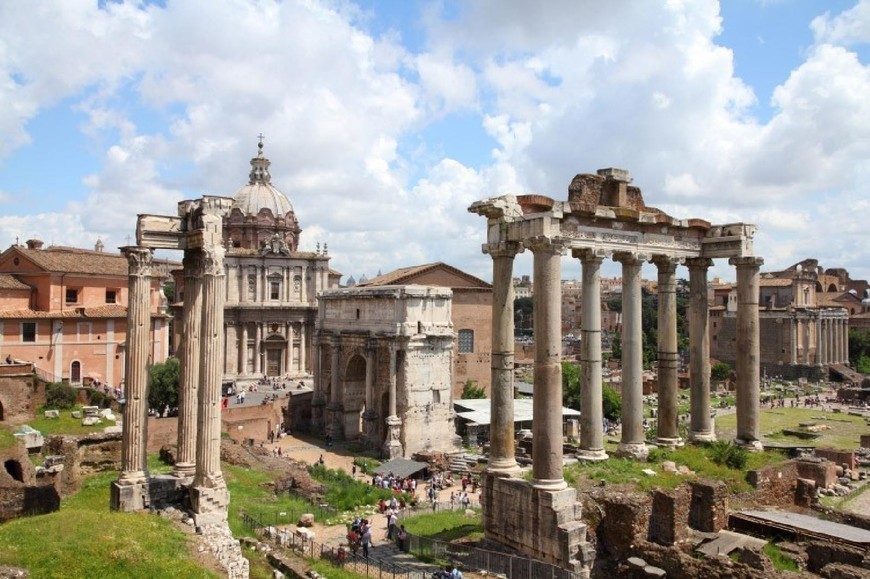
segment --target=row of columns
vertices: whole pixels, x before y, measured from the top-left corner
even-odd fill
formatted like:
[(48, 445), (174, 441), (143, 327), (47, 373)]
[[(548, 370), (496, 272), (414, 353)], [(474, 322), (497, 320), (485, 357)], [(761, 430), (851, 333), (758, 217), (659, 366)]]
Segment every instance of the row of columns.
[[(533, 252), (535, 356), (533, 406), (533, 485), (549, 491), (565, 487), (562, 470), (561, 298), (560, 262), (564, 246), (559, 240), (542, 237), (526, 240), (523, 244)], [(512, 269), (514, 256), (522, 249), (518, 242), (489, 243), (483, 250), (493, 258), (492, 408), (489, 472), (509, 477), (516, 469), (513, 436), (513, 311)], [(591, 249), (579, 249), (572, 252), (582, 263), (581, 387), (581, 437), (578, 458), (585, 460), (604, 459), (601, 338), (600, 269), (605, 253)], [(623, 277), (622, 384), (622, 436), (617, 453), (638, 458), (647, 456), (642, 411), (642, 330), (641, 267), (647, 256), (618, 252), (613, 258), (622, 264)], [(762, 258), (744, 257), (728, 261), (737, 268), (738, 304), (737, 400), (737, 442), (747, 446), (758, 446), (759, 354), (758, 283)], [(675, 257), (655, 256), (653, 260), (658, 270), (659, 296), (658, 322), (659, 398), (657, 445), (673, 447), (683, 443), (678, 434), (678, 370)], [(715, 439), (710, 412), (710, 375), (707, 298), (707, 272), (713, 261), (705, 258), (686, 259), (690, 274), (690, 302), (689, 317), (692, 390), (690, 440), (707, 441)]]
[[(177, 477), (192, 477), (191, 498), (194, 512), (200, 514), (225, 509), (228, 497), (220, 465), (220, 414), (225, 292), (224, 281), (224, 249), (219, 244), (185, 251), (184, 262), (186, 291), (182, 318), (183, 334), (179, 396), (178, 457), (174, 472)], [(124, 408), (124, 431), (119, 485), (144, 483), (147, 479), (146, 463), (147, 371), (150, 284), (152, 249), (137, 246), (121, 248), (129, 263), (128, 344), (128, 362), (126, 366), (126, 404)]]
[[(238, 362), (238, 375), (248, 375), (249, 326), (253, 324), (254, 330), (252, 370), (255, 376), (266, 372), (262, 362), (262, 356), (265, 351), (262, 347), (264, 337), (267, 332), (267, 326), (272, 322), (242, 322), (240, 332)], [(303, 321), (296, 324), (292, 322), (285, 322), (285, 333), (287, 338), (284, 365), (284, 373), (295, 372), (306, 373), (306, 330)], [(294, 368), (293, 361), (293, 352), (296, 334), (295, 329), (298, 325), (299, 358), (298, 363)]]
[[(819, 310), (819, 317), (814, 319), (796, 317), (792, 319), (792, 342), (791, 363), (809, 365), (814, 363), (818, 365), (843, 364), (848, 363), (848, 324), (846, 318), (837, 318), (823, 317)], [(811, 357), (810, 336), (814, 333), (815, 342), (815, 357)]]

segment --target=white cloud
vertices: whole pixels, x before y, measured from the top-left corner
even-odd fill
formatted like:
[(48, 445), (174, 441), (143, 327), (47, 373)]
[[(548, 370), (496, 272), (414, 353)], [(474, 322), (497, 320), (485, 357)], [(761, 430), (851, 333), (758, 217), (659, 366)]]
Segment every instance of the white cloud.
[(813, 19), (810, 25), (817, 43), (827, 43), (849, 45), (870, 42), (870, 0), (859, 0), (855, 6), (833, 17), (828, 12)]

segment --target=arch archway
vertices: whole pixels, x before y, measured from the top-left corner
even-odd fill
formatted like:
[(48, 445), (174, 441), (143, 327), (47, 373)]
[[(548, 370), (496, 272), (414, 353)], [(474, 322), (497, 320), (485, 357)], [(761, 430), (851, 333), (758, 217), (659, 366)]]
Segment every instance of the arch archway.
[(70, 372), (70, 383), (75, 384), (80, 384), (82, 375), (81, 362), (76, 360), (71, 363)]
[(19, 461), (13, 459), (9, 459), (4, 462), (5, 469), (10, 476), (17, 481), (24, 483), (23, 471), (22, 467)]

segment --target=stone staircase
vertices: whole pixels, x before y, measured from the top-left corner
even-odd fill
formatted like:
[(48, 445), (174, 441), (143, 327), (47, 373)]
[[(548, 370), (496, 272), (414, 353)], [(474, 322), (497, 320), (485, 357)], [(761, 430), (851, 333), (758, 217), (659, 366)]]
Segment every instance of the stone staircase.
[(449, 469), (455, 474), (460, 474), (458, 475), (467, 474), (470, 470), (470, 466), (472, 466), (476, 463), (476, 459), (466, 457), (465, 452), (449, 453), (448, 455), (449, 463)]

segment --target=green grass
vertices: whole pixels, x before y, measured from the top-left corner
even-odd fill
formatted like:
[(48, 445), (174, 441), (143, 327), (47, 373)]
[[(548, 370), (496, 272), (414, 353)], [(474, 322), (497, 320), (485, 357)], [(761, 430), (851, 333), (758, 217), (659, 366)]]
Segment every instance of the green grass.
[(316, 571), (322, 576), (331, 579), (357, 579), (367, 576), (353, 572), (349, 570), (333, 566), (329, 561), (318, 559), (308, 561), (312, 569)]
[(774, 566), (779, 571), (788, 571), (797, 572), (800, 570), (796, 561), (782, 552), (778, 545), (774, 543), (767, 543), (763, 549), (764, 554), (770, 559)]
[[(843, 413), (825, 412), (821, 409), (797, 408), (776, 408), (774, 409), (762, 409), (760, 416), (760, 428), (762, 441), (798, 444), (802, 446), (824, 447), (831, 446), (836, 448), (849, 449), (858, 448), (860, 441), (860, 434), (866, 433), (867, 428), (864, 418)], [(829, 425), (831, 430), (820, 431), (820, 438), (808, 440), (782, 435), (782, 429), (798, 428), (800, 422), (813, 422)], [(736, 438), (736, 414), (716, 417), (716, 432), (719, 439), (728, 440)]]
[(116, 473), (103, 473), (86, 479), (80, 492), (62, 502), (60, 511), (51, 514), (12, 520), (0, 526), (0, 564), (28, 568), (32, 577), (86, 577), (147, 578), (169, 576), (176, 578), (191, 578), (214, 577), (212, 573), (199, 568), (188, 552), (188, 537), (168, 520), (146, 513), (121, 513), (109, 511), (109, 484), (118, 477)]
[(14, 436), (13, 431), (7, 428), (3, 427), (0, 430), (0, 450), (12, 448), (17, 444), (17, 440)]
[[(327, 486), (325, 501), (334, 508), (340, 511), (351, 511), (363, 506), (377, 504), (380, 499), (389, 500), (394, 496), (392, 491), (375, 487), (367, 483), (357, 481), (341, 469), (329, 469), (321, 465), (314, 465), (308, 469), (312, 477), (319, 482)], [(398, 500), (404, 499), (407, 504), (410, 500), (410, 496), (404, 493)]]
[[(235, 536), (255, 536), (253, 532), (245, 528), (241, 518), (241, 510), (270, 523), (287, 524), (296, 522), (300, 514), (311, 511), (312, 506), (308, 502), (287, 494), (276, 495), (271, 489), (263, 486), (274, 479), (269, 473), (223, 463), (222, 469), (230, 495), (230, 501), (228, 517), (230, 529)], [(287, 514), (282, 516), (282, 512)]]
[[(786, 456), (775, 452), (748, 453), (746, 469), (740, 470), (717, 464), (712, 459), (713, 449), (709, 447), (687, 445), (674, 450), (654, 449), (650, 453), (649, 462), (645, 463), (629, 459), (612, 457), (602, 462), (571, 465), (565, 469), (565, 479), (571, 481), (585, 479), (610, 485), (619, 484), (629, 484), (642, 491), (649, 491), (659, 488), (675, 488), (690, 478), (721, 480), (734, 492), (745, 492), (752, 489), (745, 479), (746, 471), (785, 461)], [(685, 465), (696, 475), (683, 475), (663, 471), (659, 465), (666, 460), (674, 461), (678, 466)], [(646, 468), (657, 473), (651, 476), (643, 472)]]
[[(55, 419), (45, 418), (44, 413), (45, 408), (39, 408), (36, 413), (36, 417), (26, 423), (32, 427), (39, 431), (45, 436), (50, 435), (65, 434), (72, 435), (81, 435), (102, 432), (104, 428), (115, 425), (115, 421), (109, 421), (104, 419), (100, 424), (92, 426), (83, 426), (80, 419), (72, 418), (70, 409), (59, 410), (60, 416)], [(81, 408), (77, 405), (76, 410)]]
[(407, 531), (414, 535), (445, 541), (451, 541), (462, 539), (477, 540), (483, 537), (482, 520), (478, 511), (474, 517), (467, 516), (464, 511), (442, 511), (434, 513), (429, 513), (407, 518), (401, 521), (405, 526)]

